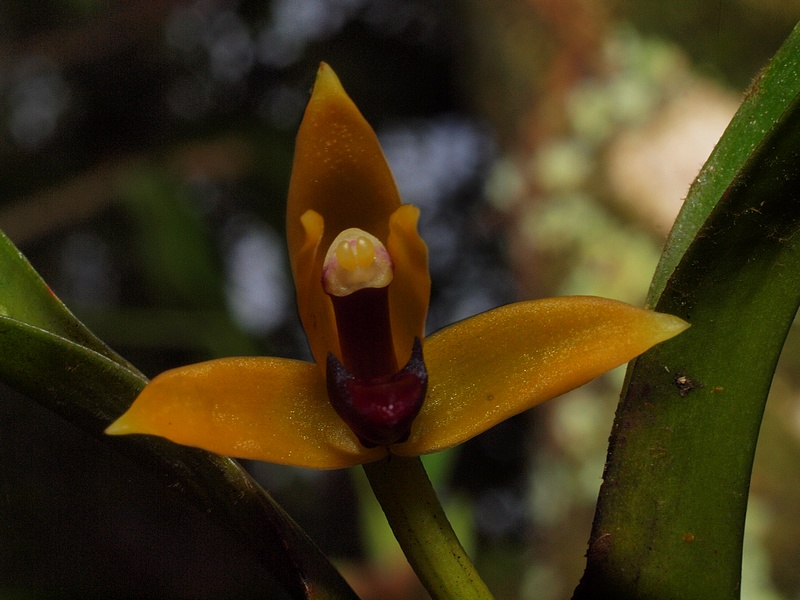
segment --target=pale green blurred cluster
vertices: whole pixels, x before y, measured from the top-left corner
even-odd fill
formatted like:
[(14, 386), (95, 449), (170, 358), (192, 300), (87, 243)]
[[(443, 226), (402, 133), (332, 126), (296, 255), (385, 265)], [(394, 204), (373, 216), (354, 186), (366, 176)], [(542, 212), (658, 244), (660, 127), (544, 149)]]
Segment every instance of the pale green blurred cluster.
[[(700, 73), (690, 57), (677, 45), (627, 25), (614, 28), (604, 43), (603, 72), (577, 82), (565, 95), (563, 128), (558, 134), (504, 154), (495, 162), (485, 185), (489, 203), (509, 220), (509, 257), (521, 295), (600, 295), (642, 305), (669, 228), (696, 173), (715, 144), (740, 101), (737, 92)], [(534, 559), (523, 578), (523, 599), (558, 600), (569, 598), (583, 568), (583, 555), (600, 484), (608, 439), (624, 371), (620, 369), (541, 408), (536, 422), (539, 432), (529, 474), (532, 524), (540, 545), (533, 550)], [(792, 597), (779, 594), (772, 577), (774, 547), (786, 544), (773, 503), (797, 502), (760, 494), (762, 481), (774, 482), (773, 465), (761, 460), (756, 469), (745, 547), (742, 598), (776, 600)], [(779, 444), (773, 434), (797, 452), (800, 427), (793, 425), (792, 439), (768, 413), (762, 448)], [(654, 173), (640, 172), (642, 154), (657, 152)], [(681, 159), (674, 171), (677, 178), (659, 187), (659, 177)], [(797, 391), (788, 399), (771, 401), (773, 405), (796, 405)], [(694, 173), (684, 159), (693, 153), (697, 155)], [(793, 408), (795, 425), (800, 410)]]

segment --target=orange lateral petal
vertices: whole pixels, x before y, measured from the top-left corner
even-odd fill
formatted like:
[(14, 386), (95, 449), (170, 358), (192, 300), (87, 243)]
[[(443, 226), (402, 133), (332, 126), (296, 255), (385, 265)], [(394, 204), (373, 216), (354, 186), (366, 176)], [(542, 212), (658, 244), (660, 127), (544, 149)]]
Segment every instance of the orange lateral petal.
[(396, 356), (399, 365), (405, 365), (409, 359), (415, 338), (423, 339), (425, 323), (430, 296), (431, 281), (428, 266), (427, 246), (418, 233), (417, 226), (420, 212), (417, 207), (410, 205), (402, 205), (392, 215), (390, 221), (390, 232), (386, 246), (394, 264), (394, 278), (389, 287), (389, 298), (392, 328)]
[(295, 285), (298, 301), (298, 309), (314, 358), (324, 378), (328, 353), (332, 353), (341, 359), (341, 355), (333, 305), (322, 287), (321, 274), (315, 267), (320, 244), (324, 231), (324, 223), (322, 217), (313, 210), (309, 210), (300, 217), (305, 235), (304, 244), (294, 257), (297, 268), (295, 275)]
[(641, 309), (619, 302), (595, 297), (562, 297), (519, 303), (492, 310), (450, 326), (427, 338), (424, 351), (429, 374), (428, 395), (407, 442), (392, 447), (392, 452), (399, 455), (424, 454), (452, 447), (533, 406), (584, 384), (606, 371), (625, 363), (654, 345), (675, 336), (690, 325), (676, 317)]
[(315, 364), (284, 359), (247, 357), (220, 359), (167, 371), (150, 382), (125, 414), (105, 430), (110, 434), (140, 433), (160, 436), (180, 444), (199, 447), (219, 454), (280, 464), (323, 469), (347, 467), (379, 459), (387, 453), (384, 448), (365, 449), (329, 404), (322, 377)]

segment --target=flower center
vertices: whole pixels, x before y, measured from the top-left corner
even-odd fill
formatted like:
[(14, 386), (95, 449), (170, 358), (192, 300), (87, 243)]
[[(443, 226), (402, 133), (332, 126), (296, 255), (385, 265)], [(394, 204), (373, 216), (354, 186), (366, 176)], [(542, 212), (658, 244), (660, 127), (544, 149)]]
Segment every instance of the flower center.
[(391, 259), (385, 247), (377, 238), (362, 230), (355, 228), (350, 228), (339, 234), (330, 246), (323, 264), (323, 285), (326, 293), (333, 297), (343, 297), (365, 288), (385, 288), (393, 279), (393, 267)]
[(374, 236), (356, 227), (342, 232), (334, 239), (325, 257), (322, 273), (322, 283), (333, 304), (343, 365), (357, 377), (368, 380), (395, 374), (398, 369), (392, 335), (388, 299), (388, 287), (393, 277), (393, 266), (391, 258), (383, 243)]
[(388, 445), (408, 439), (412, 422), (420, 410), (427, 388), (427, 374), (423, 360), (421, 343), (417, 339), (409, 364), (399, 370), (392, 336), (388, 289), (393, 277), (393, 262), (384, 244), (374, 236), (355, 227), (339, 233), (329, 248), (323, 263), (321, 284), (333, 303), (342, 362), (332, 354), (328, 355), (327, 370), (328, 395), (333, 407), (365, 446)]

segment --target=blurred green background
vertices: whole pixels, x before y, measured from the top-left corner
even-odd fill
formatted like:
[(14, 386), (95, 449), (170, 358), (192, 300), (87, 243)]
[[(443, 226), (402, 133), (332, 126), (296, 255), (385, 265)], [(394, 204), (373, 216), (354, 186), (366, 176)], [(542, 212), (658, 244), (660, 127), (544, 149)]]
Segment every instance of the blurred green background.
[[(297, 319), (283, 238), (285, 198), (294, 138), (319, 60), (329, 61), (381, 139), (405, 200), (423, 208), (421, 232), (430, 246), (434, 285), (429, 330), (514, 299), (563, 294), (597, 294), (641, 304), (665, 237), (690, 183), (738, 105), (745, 88), (800, 17), (798, 0), (682, 0), (669, 3), (635, 0), (327, 0), (193, 1), (3, 0), (0, 4), (0, 225), (72, 310), (101, 337), (150, 376), (174, 366), (225, 355), (268, 354), (304, 358), (310, 356)], [(262, 567), (211, 520), (102, 443), (4, 387), (0, 397), (0, 598), (122, 597), (213, 598), (282, 597), (281, 591), (261, 588)], [(456, 450), (428, 458), (428, 467), (456, 527), (498, 598), (565, 599), (579, 579), (621, 376), (620, 371), (504, 424)], [(320, 472), (251, 463), (246, 466), (337, 563), (364, 599), (425, 597), (391, 539), (360, 471)], [(742, 598), (800, 599), (800, 491), (795, 468), (800, 454), (800, 354), (790, 338), (765, 419), (751, 496)]]

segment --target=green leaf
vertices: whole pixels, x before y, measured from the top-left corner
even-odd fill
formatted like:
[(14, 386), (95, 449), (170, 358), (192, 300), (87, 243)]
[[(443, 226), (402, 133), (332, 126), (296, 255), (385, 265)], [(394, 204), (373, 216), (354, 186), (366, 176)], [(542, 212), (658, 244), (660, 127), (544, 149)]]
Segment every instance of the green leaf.
[(735, 178), (760, 145), (781, 126), (781, 120), (800, 91), (800, 80), (797, 75), (800, 68), (800, 55), (797, 28), (779, 51), (753, 81), (737, 113), (706, 163), (691, 186), (687, 199), (671, 232), (652, 283), (648, 298), (650, 304), (654, 303), (661, 295), (668, 280), (705, 222)]
[(800, 29), (796, 29), (749, 90), (747, 98), (690, 191), (686, 205), (678, 219), (652, 285), (649, 302), (656, 310), (681, 316), (693, 325), (687, 332), (647, 353), (629, 366), (627, 385), (615, 418), (606, 468), (587, 556), (587, 568), (574, 598), (734, 599), (739, 597), (743, 531), (750, 477), (760, 423), (776, 362), (800, 301), (800, 39)]
[(235, 461), (200, 450), (176, 445), (159, 438), (148, 436), (110, 437), (103, 434), (105, 427), (127, 407), (146, 383), (146, 379), (101, 354), (46, 331), (7, 317), (0, 317), (0, 380), (24, 393), (79, 427), (111, 444), (160, 476), (166, 487), (178, 490), (189, 500), (216, 517), (238, 534), (245, 546), (255, 553), (294, 598), (357, 598), (349, 586), (299, 527), (250, 477)]
[(79, 427), (113, 445), (156, 472), (168, 487), (180, 490), (189, 500), (215, 515), (240, 535), (244, 544), (259, 556), (294, 598), (356, 598), (351, 589), (304, 533), (291, 519), (249, 476), (235, 461), (199, 450), (177, 446), (164, 440), (145, 436), (122, 440), (105, 436), (103, 430), (128, 407), (147, 381), (141, 373), (92, 334), (56, 297), (14, 245), (0, 231), (0, 380), (27, 395)]
[(93, 350), (135, 373), (140, 373), (130, 363), (120, 356), (99, 339), (76, 318), (56, 296), (21, 253), (2, 231), (0, 231), (0, 316), (5, 316), (34, 326)]
[(137, 369), (98, 338), (76, 318), (55, 295), (10, 240), (0, 231), (0, 380), (60, 415), (68, 421), (132, 456), (135, 461), (148, 467), (161, 477), (167, 487), (179, 490), (192, 502), (214, 515), (239, 534), (244, 544), (254, 552), (294, 598), (356, 598), (355, 594), (308, 537), (235, 461), (196, 449), (178, 446), (154, 437), (136, 436), (126, 439), (112, 438), (103, 434), (104, 429), (128, 408), (148, 380)]

